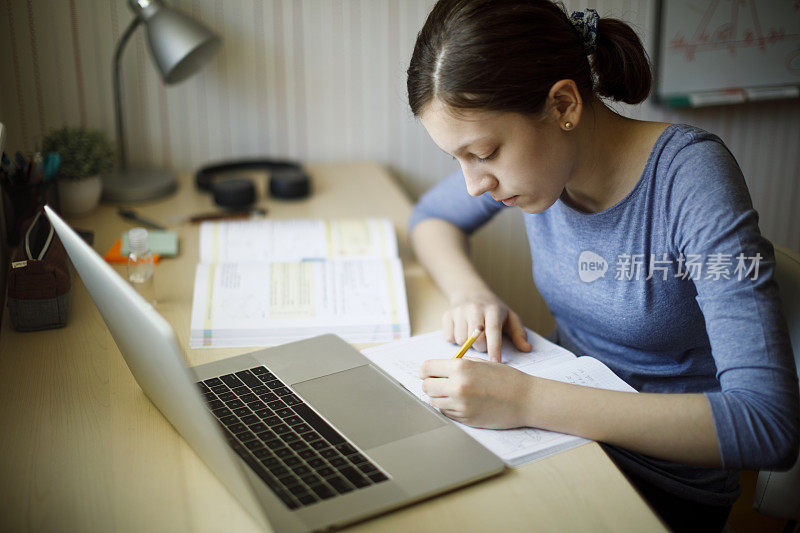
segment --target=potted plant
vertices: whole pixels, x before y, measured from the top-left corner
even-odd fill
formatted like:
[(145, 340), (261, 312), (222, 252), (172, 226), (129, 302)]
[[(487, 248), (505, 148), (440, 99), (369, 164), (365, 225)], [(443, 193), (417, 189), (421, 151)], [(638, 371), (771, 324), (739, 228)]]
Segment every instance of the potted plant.
[(60, 207), (65, 214), (78, 215), (88, 213), (98, 205), (102, 189), (101, 174), (110, 171), (114, 164), (114, 150), (103, 131), (65, 126), (50, 132), (43, 140), (42, 147), (43, 152), (58, 152), (61, 161), (58, 172), (58, 184)]

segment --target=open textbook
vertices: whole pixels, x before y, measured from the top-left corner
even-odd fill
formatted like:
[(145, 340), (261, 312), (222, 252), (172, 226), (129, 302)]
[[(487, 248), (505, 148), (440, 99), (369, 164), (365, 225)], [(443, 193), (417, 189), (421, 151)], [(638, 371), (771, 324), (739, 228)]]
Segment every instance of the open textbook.
[(190, 347), (237, 347), (275, 345), (325, 333), (336, 333), (350, 343), (379, 342), (409, 337), (410, 329), (402, 265), (397, 253), (397, 242), (393, 227), (389, 219), (362, 219), (332, 220), (308, 219), (208, 222), (200, 226), (200, 261), (196, 268), (190, 338)]
[[(548, 341), (531, 330), (527, 330), (529, 343), (534, 347), (530, 353), (518, 351), (506, 337), (503, 341), (502, 352), (503, 362), (526, 373), (544, 378), (591, 387), (632, 392), (637, 392), (598, 360), (587, 356), (578, 357), (563, 348)], [(362, 353), (416, 396), (429, 403), (429, 397), (423, 392), (419, 371), (421, 365), (425, 360), (439, 358), (452, 358), (458, 347), (443, 340), (441, 331), (367, 349)], [(474, 428), (455, 422), (465, 431), (512, 467), (565, 450), (587, 442), (584, 438), (533, 428), (523, 428), (500, 430)], [(487, 355), (471, 349), (464, 355), (488, 359)]]

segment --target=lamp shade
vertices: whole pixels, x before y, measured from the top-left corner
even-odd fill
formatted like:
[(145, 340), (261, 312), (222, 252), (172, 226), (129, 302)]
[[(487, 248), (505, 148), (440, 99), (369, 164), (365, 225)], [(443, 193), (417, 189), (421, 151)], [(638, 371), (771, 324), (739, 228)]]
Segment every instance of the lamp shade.
[(201, 68), (220, 46), (222, 40), (209, 29), (192, 18), (168, 7), (160, 0), (128, 0), (129, 6), (135, 15), (116, 46), (113, 65), (114, 96), (117, 136), (120, 166), (118, 171), (103, 175), (103, 197), (104, 201), (129, 203), (155, 199), (171, 193), (177, 186), (174, 172), (155, 169), (130, 169), (128, 163), (121, 96), (122, 84), (120, 70), (121, 57), (126, 44), (140, 25), (145, 25), (151, 55), (164, 82), (170, 84), (182, 81)]
[(182, 81), (201, 68), (217, 50), (221, 43), (220, 38), (205, 26), (188, 16), (160, 4), (157, 11), (144, 19), (150, 49), (154, 60), (165, 83), (170, 84)]

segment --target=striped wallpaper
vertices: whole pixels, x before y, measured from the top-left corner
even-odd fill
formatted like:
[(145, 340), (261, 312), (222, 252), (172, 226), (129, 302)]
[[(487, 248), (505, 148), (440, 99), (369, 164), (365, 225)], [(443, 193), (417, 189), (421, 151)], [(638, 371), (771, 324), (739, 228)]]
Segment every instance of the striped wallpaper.
[[(172, 0), (167, 3), (199, 18), (223, 36), (222, 52), (198, 74), (178, 86), (164, 87), (150, 60), (141, 27), (129, 43), (123, 59), (124, 100), (130, 160), (137, 165), (155, 165), (190, 171), (208, 161), (262, 155), (320, 161), (369, 158), (385, 164), (414, 197), (456, 167), (454, 162), (436, 148), (405, 105), (405, 72), (415, 37), (433, 1), (427, 0)], [(115, 43), (133, 16), (125, 0), (0, 0), (0, 58), (4, 67), (0, 83), (0, 120), (8, 125), (8, 149), (34, 149), (44, 133), (65, 123), (99, 128), (114, 136), (111, 64)], [(800, 103), (796, 100), (682, 111), (666, 110), (649, 103), (633, 108), (622, 105), (618, 109), (637, 118), (690, 123), (721, 135), (736, 156), (746, 176), (765, 234), (776, 242), (800, 250)], [(520, 219), (509, 212), (479, 234), (474, 251), (482, 270), (502, 288), (501, 293), (525, 306), (529, 295), (517, 290), (522, 279), (529, 279), (527, 251), (520, 244), (522, 227)], [(597, 8), (601, 16), (612, 15), (632, 22), (652, 54), (656, 4), (654, 0), (565, 1), (568, 9)]]

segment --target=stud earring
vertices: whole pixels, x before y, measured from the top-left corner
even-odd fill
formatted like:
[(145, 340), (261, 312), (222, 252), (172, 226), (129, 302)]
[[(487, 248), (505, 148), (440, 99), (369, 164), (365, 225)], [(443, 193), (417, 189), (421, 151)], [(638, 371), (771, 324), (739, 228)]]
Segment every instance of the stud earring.
[(572, 123), (568, 121), (568, 122), (565, 123), (564, 126), (565, 129), (568, 130), (572, 129), (573, 125)]

